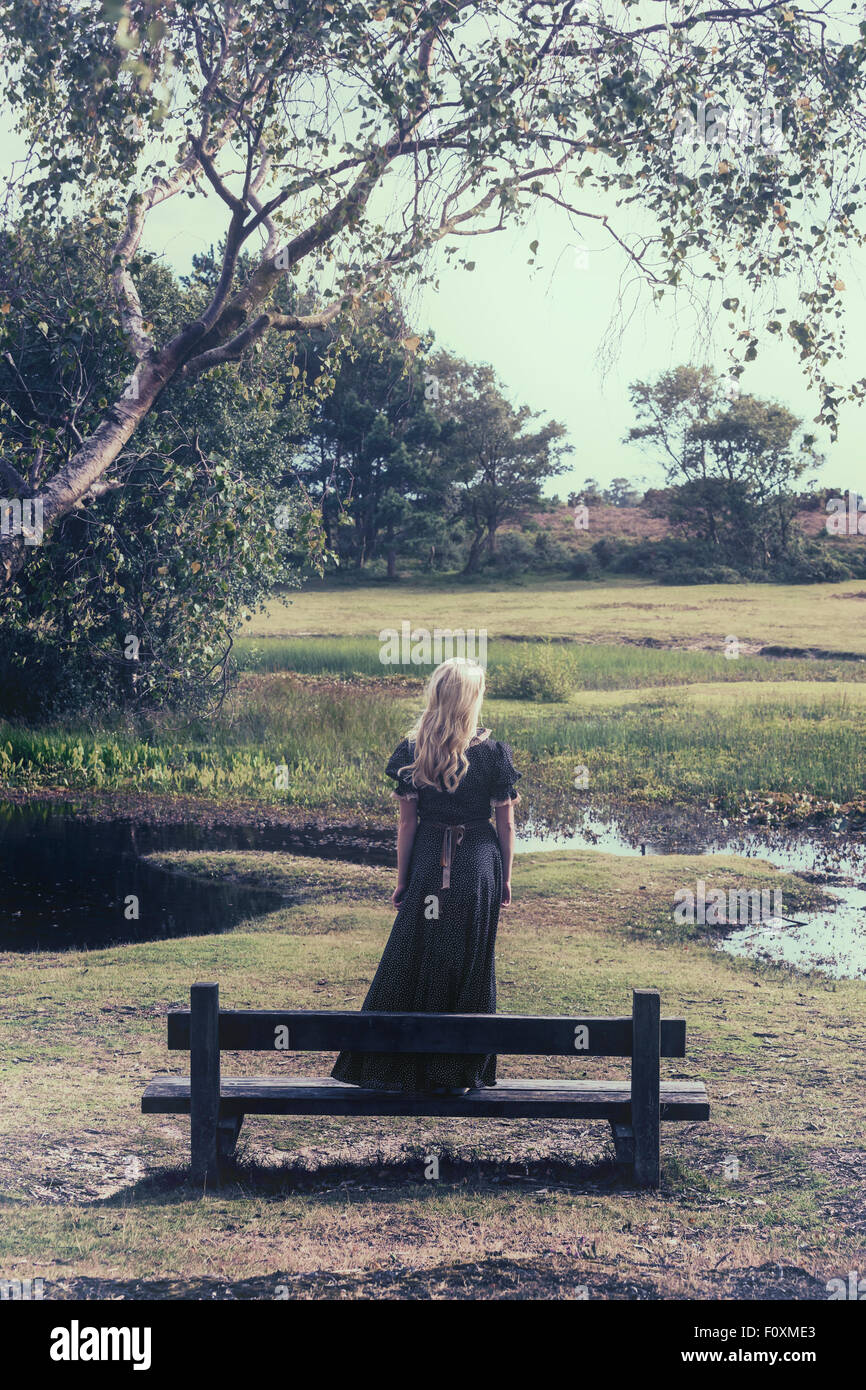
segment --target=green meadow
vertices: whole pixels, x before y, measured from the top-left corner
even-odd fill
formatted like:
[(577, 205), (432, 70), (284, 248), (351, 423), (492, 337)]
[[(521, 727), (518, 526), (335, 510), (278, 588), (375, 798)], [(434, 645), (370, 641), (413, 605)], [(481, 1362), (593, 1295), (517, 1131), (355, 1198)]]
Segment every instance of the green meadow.
[(352, 586), (318, 585), (274, 599), (245, 626), (244, 634), (253, 637), (341, 636), (370, 637), (387, 628), (399, 629), (404, 620), (419, 628), (487, 628), (491, 641), (503, 636), (554, 638), (612, 644), (650, 639), (665, 646), (699, 645), (720, 653), (729, 634), (746, 643), (866, 654), (866, 589), (861, 579), (817, 585), (777, 585), (746, 583), (731, 585), (660, 586), (650, 582), (624, 578), (597, 582), (532, 579), (525, 584), (446, 583)]
[[(866, 738), (866, 682), (841, 678), (809, 681), (756, 657), (759, 668), (745, 679), (670, 681), (666, 653), (641, 653), (644, 685), (571, 689), (565, 698), (497, 698), (495, 670), (484, 717), (496, 736), (511, 742), (526, 779), (523, 787), (539, 804), (573, 786), (576, 766), (587, 767), (590, 789), (636, 800), (702, 801), (719, 796), (732, 805), (747, 794), (809, 792), (830, 802), (847, 803), (863, 792), (863, 745)], [(276, 671), (244, 674), (232, 712), (214, 725), (164, 719), (144, 726), (31, 728), (20, 724), (0, 724), (0, 775), (9, 786), (25, 791), (68, 789), (98, 792), (117, 790), (156, 795), (190, 794), (210, 801), (240, 798), (277, 806), (390, 814), (390, 788), (382, 779), (382, 766), (422, 705), (421, 679), (302, 674)]]
[[(378, 631), (411, 618), (412, 626), (489, 627), (487, 724), (513, 745), (538, 804), (573, 785), (575, 766), (586, 766), (591, 790), (639, 800), (724, 800), (730, 806), (749, 794), (810, 794), (842, 804), (862, 793), (866, 695), (865, 594), (850, 582), (823, 586), (709, 586), (669, 589), (631, 583), (538, 586), (530, 596), (521, 589), (403, 588), (316, 589), (273, 602), (236, 640), (240, 679), (233, 696), (214, 721), (169, 715), (59, 724), (0, 723), (0, 779), (20, 791), (122, 791), (164, 797), (183, 794), (214, 800), (238, 799), (324, 811), (390, 813), (390, 803), (381, 766), (418, 711), (429, 666), (383, 666)], [(810, 647), (863, 652), (861, 659), (759, 656), (748, 647)], [(609, 639), (608, 624), (648, 637), (664, 622), (664, 646)], [(725, 656), (725, 641), (735, 634), (743, 648), (737, 657)]]

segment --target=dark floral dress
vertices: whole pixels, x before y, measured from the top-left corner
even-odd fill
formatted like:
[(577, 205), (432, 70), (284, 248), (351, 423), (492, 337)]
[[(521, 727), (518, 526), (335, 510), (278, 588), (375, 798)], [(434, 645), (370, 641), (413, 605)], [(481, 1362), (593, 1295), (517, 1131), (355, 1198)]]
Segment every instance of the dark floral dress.
[[(496, 1009), (494, 951), (503, 887), (503, 866), (498, 837), (490, 818), (492, 806), (518, 800), (515, 784), (521, 775), (514, 767), (508, 745), (490, 738), (487, 730), (480, 730), (466, 751), (470, 767), (453, 794), (425, 787), (416, 790), (401, 767), (413, 761), (412, 745), (405, 739), (390, 758), (385, 771), (398, 782), (395, 795), (418, 800), (419, 821), (411, 855), (407, 888), (379, 966), (362, 1007), (366, 1011), (399, 1012), (494, 1013)], [(380, 1054), (343, 1051), (331, 1072), (336, 1079), (369, 1088), (410, 1091), (495, 1085), (496, 1055), (418, 1054)], [(464, 825), (464, 832), (450, 831), (450, 875), (442, 868), (446, 826)]]

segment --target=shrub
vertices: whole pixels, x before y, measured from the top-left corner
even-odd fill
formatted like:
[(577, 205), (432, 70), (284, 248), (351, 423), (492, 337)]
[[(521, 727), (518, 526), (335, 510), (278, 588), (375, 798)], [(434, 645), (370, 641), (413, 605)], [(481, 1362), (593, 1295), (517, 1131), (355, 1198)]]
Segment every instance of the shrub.
[(597, 574), (597, 568), (591, 555), (586, 551), (578, 551), (573, 554), (569, 567), (569, 574), (572, 579), (585, 579), (593, 577)]
[(866, 576), (866, 556), (863, 552), (846, 555), (831, 553), (822, 546), (816, 545), (779, 564), (775, 571), (775, 577), (785, 582), (800, 583), (830, 582)]
[(574, 687), (567, 653), (542, 645), (534, 650), (520, 653), (501, 667), (495, 669), (491, 677), (491, 693), (494, 698), (523, 699), (542, 703), (565, 701)]
[(735, 570), (725, 565), (701, 566), (685, 565), (665, 571), (658, 576), (659, 582), (666, 585), (686, 585), (732, 583), (740, 583), (742, 576)]
[(554, 538), (548, 530), (539, 530), (535, 536), (533, 568), (537, 570), (562, 570), (567, 568), (570, 563), (572, 556), (571, 548), (559, 540)]
[[(38, 636), (27, 630), (15, 631), (10, 624), (0, 630), (0, 717), (42, 719), (58, 715), (72, 707), (87, 712), (91, 709), (92, 673), (88, 666), (85, 649)], [(121, 692), (117, 683), (103, 676), (104, 691), (118, 701)]]
[(483, 569), (492, 570), (505, 577), (511, 577), (525, 572), (532, 567), (535, 556), (534, 547), (526, 542), (518, 532), (509, 532), (502, 536), (493, 555), (487, 554), (483, 561)]

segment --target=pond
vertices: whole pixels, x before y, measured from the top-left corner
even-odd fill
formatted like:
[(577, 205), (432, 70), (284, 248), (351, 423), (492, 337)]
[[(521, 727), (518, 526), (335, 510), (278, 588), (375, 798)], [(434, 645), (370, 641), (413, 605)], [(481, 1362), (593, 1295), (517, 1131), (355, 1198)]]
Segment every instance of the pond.
[[(394, 863), (394, 832), (364, 833), (351, 827), (217, 826), (204, 827), (185, 823), (149, 825), (82, 820), (64, 806), (35, 802), (23, 806), (0, 803), (0, 860), (3, 870), (0, 910), (0, 949), (21, 951), (77, 949), (229, 930), (241, 920), (275, 910), (285, 900), (279, 893), (193, 879), (152, 865), (145, 856), (162, 850), (272, 850), (384, 864)], [(866, 844), (832, 833), (732, 829), (717, 818), (688, 811), (632, 807), (603, 811), (596, 807), (572, 814), (568, 825), (527, 820), (517, 835), (516, 852), (588, 848), (615, 855), (698, 854), (726, 853), (765, 859), (780, 868), (801, 872), (828, 889), (837, 901), (832, 909), (797, 914), (796, 922), (772, 918), (727, 932), (718, 949), (840, 977), (866, 977)]]
[(282, 901), (278, 894), (195, 880), (155, 868), (142, 856), (163, 848), (213, 848), (213, 836), (202, 830), (200, 843), (196, 843), (196, 827), (141, 827), (122, 822), (94, 823), (81, 821), (61, 808), (47, 805), (11, 806), (0, 803), (0, 864), (2, 868), (2, 896), (0, 900), (0, 949), (29, 951), (95, 948), (119, 943), (228, 930), (240, 919), (274, 910)]
[(802, 971), (817, 969), (836, 978), (866, 978), (866, 844), (838, 831), (771, 830), (731, 829), (726, 822), (705, 815), (671, 810), (659, 813), (651, 809), (630, 807), (620, 818), (614, 810), (603, 816), (591, 808), (578, 815), (572, 828), (556, 830), (547, 825), (523, 827), (521, 850), (592, 849), (615, 855), (700, 854), (731, 854), (764, 860), (781, 869), (802, 874), (831, 894), (836, 903), (815, 912), (798, 911), (796, 919), (772, 917), (730, 930), (714, 943), (722, 950), (760, 960), (791, 965)]

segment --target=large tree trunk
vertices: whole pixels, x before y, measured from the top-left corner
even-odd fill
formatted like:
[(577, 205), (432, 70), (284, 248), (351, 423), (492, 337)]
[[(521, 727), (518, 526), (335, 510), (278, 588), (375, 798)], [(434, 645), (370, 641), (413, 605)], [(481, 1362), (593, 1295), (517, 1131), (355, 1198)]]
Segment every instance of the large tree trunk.
[[(187, 326), (152, 362), (141, 362), (134, 375), (135, 395), (122, 397), (114, 402), (103, 421), (60, 471), (53, 476), (32, 498), (37, 506), (41, 505), (43, 533), (47, 536), (61, 519), (86, 497), (99, 495), (100, 480), (149, 412), (160, 393), (182, 365), (201, 337), (203, 324)], [(22, 535), (0, 536), (0, 580), (8, 584), (25, 567), (31, 547), (26, 546)]]

